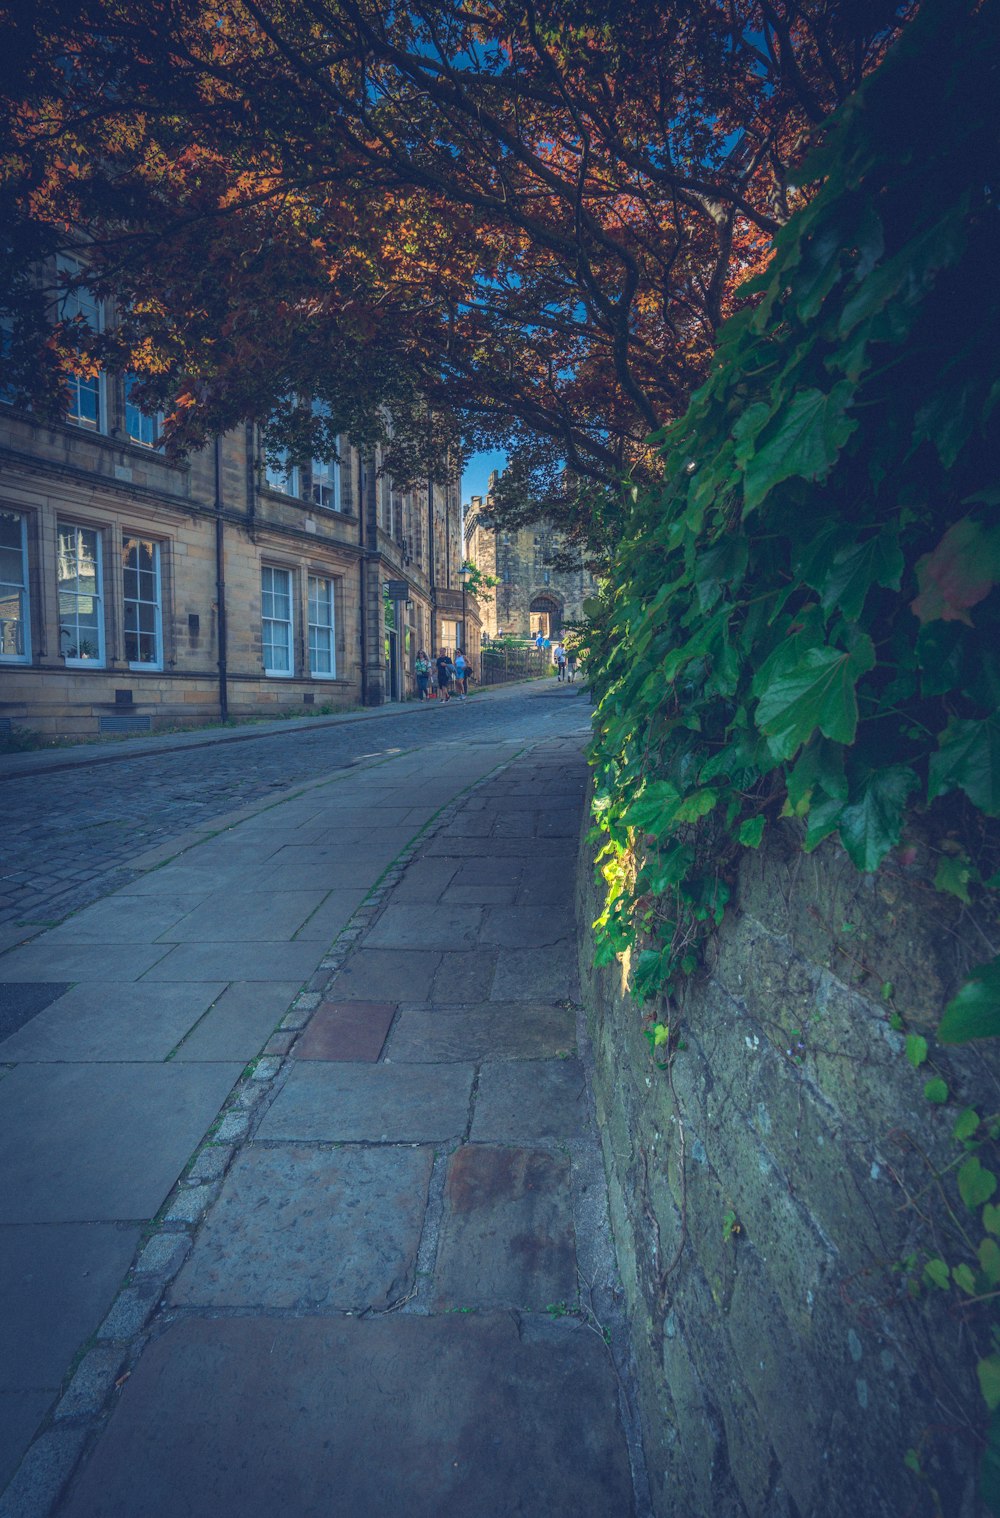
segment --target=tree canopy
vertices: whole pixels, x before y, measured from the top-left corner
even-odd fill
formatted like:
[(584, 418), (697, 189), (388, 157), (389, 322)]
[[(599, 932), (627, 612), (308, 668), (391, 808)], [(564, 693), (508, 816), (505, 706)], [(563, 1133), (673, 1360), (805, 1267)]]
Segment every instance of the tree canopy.
[[(358, 438), (385, 438), (390, 412), (397, 471), (426, 467), (436, 445), (506, 446), (521, 462), (510, 478), (528, 496), (557, 477), (611, 484), (649, 461), (647, 434), (681, 412), (707, 368), (720, 322), (734, 307), (738, 282), (764, 265), (772, 237), (799, 197), (789, 178), (812, 133), (876, 63), (909, 9), (890, 0), (594, 0), (578, 5), (445, 0), (394, 7), (377, 0), (111, 0), (56, 1), (9, 17), (0, 36), (8, 64), (4, 101), (14, 127), (2, 178), (12, 382), (37, 405), (55, 403), (62, 373), (79, 359), (112, 361), (145, 375), (148, 395), (168, 404), (170, 438), (182, 448), (247, 415), (265, 416), (299, 393), (326, 399), (334, 423)], [(65, 326), (40, 347), (51, 295), (33, 286), (25, 268), (42, 250), (85, 242), (89, 280), (118, 298), (119, 326), (98, 339)]]

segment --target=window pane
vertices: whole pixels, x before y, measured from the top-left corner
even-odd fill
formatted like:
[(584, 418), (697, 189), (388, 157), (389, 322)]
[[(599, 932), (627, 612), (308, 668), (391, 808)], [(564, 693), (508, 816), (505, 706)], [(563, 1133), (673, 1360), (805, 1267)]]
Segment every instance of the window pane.
[(308, 583), (310, 672), (315, 675), (335, 676), (333, 581), (320, 577), (310, 576)]
[(161, 621), (159, 559), (159, 543), (125, 534), (123, 538), (122, 560), (123, 564), (125, 647), (128, 663), (160, 666), (162, 662), (161, 647)]
[(126, 432), (130, 441), (140, 446), (154, 448), (158, 446), (158, 436), (161, 418), (158, 414), (145, 413), (130, 397), (136, 383), (135, 376), (127, 376), (125, 383), (126, 404), (125, 409)]
[(262, 565), (261, 585), (262, 595), (262, 642), (265, 673), (273, 674), (292, 674), (292, 595), (291, 572)]

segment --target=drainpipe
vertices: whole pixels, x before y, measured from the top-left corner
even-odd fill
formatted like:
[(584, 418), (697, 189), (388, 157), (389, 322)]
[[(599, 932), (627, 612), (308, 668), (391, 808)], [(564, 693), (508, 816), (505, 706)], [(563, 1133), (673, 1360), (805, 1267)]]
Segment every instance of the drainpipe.
[(228, 722), (227, 633), (225, 586), (225, 557), (222, 478), (222, 443), (221, 434), (216, 433), (214, 447), (216, 576), (218, 652), (219, 705), (221, 721)]
[(363, 458), (360, 448), (357, 455), (358, 461), (358, 482), (357, 486), (358, 500), (359, 566), (359, 599), (361, 666), (360, 696), (362, 706), (367, 705), (367, 619), (368, 611), (366, 589), (365, 515), (367, 506), (365, 496), (366, 483)]
[(434, 486), (432, 477), (428, 477), (427, 484), (428, 534), (428, 577), (430, 596), (430, 653), (432, 660), (436, 655), (438, 644), (436, 606), (435, 557), (434, 548)]

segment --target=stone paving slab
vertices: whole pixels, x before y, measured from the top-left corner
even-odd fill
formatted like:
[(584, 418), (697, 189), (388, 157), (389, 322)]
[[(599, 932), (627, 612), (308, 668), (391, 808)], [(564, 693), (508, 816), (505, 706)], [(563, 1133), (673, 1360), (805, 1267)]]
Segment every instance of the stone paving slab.
[(408, 866), (402, 881), (393, 890), (393, 904), (416, 902), (435, 903), (440, 899), (442, 893), (449, 885), (458, 868), (454, 861), (437, 859), (428, 861), (420, 857)]
[(484, 914), (480, 907), (466, 905), (453, 908), (446, 913), (430, 913), (424, 906), (390, 901), (366, 937), (366, 944), (375, 947), (452, 949), (475, 946)]
[(493, 1003), (488, 1010), (477, 1007), (423, 1009), (416, 1007), (403, 1007), (388, 1041), (385, 1058), (409, 1063), (457, 1061), (547, 1059), (576, 1051), (576, 1015), (573, 1009), (526, 1003), (508, 1006)]
[(0, 1059), (15, 1062), (62, 1061), (162, 1061), (225, 990), (225, 982), (166, 984), (101, 982), (82, 983), (67, 991), (14, 1036), (0, 1044)]
[(560, 903), (548, 911), (524, 906), (497, 906), (486, 909), (480, 934), (481, 942), (495, 944), (504, 948), (516, 948), (545, 947), (575, 937), (575, 924), (572, 914), (566, 911)]
[(262, 943), (287, 942), (321, 904), (327, 892), (321, 889), (275, 892), (265, 874), (259, 888), (221, 893), (175, 923), (160, 936), (160, 940), (178, 943)]
[(248, 1318), (180, 1321), (148, 1347), (125, 1388), (107, 1429), (74, 1486), (60, 1518), (136, 1518), (136, 1472), (142, 1472), (141, 1518), (373, 1518), (626, 1518), (634, 1514), (627, 1455), (618, 1422), (616, 1381), (600, 1337), (578, 1324), (563, 1324), (544, 1341), (523, 1337), (510, 1315), (393, 1318), (330, 1321)]
[(494, 951), (481, 947), (472, 952), (462, 951), (445, 953), (433, 981), (430, 999), (436, 1003), (463, 1003), (488, 1000), (498, 958)]
[(230, 1060), (245, 1062), (255, 1057), (274, 1030), (299, 989), (299, 980), (234, 982), (225, 989), (198, 1024), (180, 1045), (175, 1057), (179, 1062)]
[(242, 1071), (240, 1064), (171, 1064), (19, 1065), (4, 1078), (0, 1126), (0, 1223), (59, 1222), (146, 1219), (154, 1215)]
[(412, 1287), (433, 1159), (427, 1148), (317, 1149), (295, 1148), (251, 1148), (237, 1159), (171, 1293), (172, 1302), (192, 1306), (261, 1307), (303, 1310), (350, 1311), (387, 1307)]
[[(165, 945), (127, 944), (94, 945), (58, 944), (37, 941), (8, 951), (2, 962), (2, 974), (5, 982), (60, 980), (69, 982), (102, 980), (135, 981), (163, 958), (169, 951)], [(208, 979), (212, 976), (202, 976), (193, 978)]]
[(505, 1307), (539, 1312), (552, 1305), (569, 1306), (577, 1302), (578, 1290), (569, 1157), (532, 1149), (493, 1147), (471, 1144), (462, 1146), (450, 1158), (445, 1189), (445, 1205), (434, 1280), (434, 1307), (441, 1312), (469, 1307)]
[[(457, 889), (467, 886), (486, 885), (518, 885), (526, 866), (521, 858), (496, 858), (487, 856), (450, 861), (453, 872), (452, 885)], [(442, 864), (450, 862), (441, 859)]]
[(130, 896), (117, 896), (83, 909), (46, 934), (45, 944), (93, 943), (110, 944), (150, 944), (191, 911), (191, 901), (179, 891), (156, 899)]
[(396, 1003), (338, 1002), (327, 1001), (320, 1004), (304, 1032), (295, 1044), (294, 1054), (297, 1059), (374, 1062), (378, 1060), (396, 1011)]
[(442, 956), (438, 951), (374, 949), (363, 948), (354, 952), (338, 972), (333, 988), (336, 1000), (391, 1001), (427, 997)]
[(62, 1223), (46, 1225), (8, 1225), (0, 1228), (0, 1302), (4, 1303), (0, 1324), (0, 1390), (7, 1391), (58, 1387), (73, 1355), (106, 1312), (133, 1257), (140, 1234), (139, 1227), (102, 1223)]
[[(364, 899), (370, 887), (366, 881), (347, 888), (332, 889), (325, 895), (321, 903), (296, 932), (295, 942), (317, 942), (326, 946), (331, 944)], [(292, 880), (292, 871), (279, 870), (268, 876), (268, 888), (277, 892), (290, 888)], [(300, 882), (305, 875), (315, 884), (317, 876), (315, 871), (299, 871), (295, 870)]]
[(215, 977), (228, 980), (265, 981), (292, 979), (302, 982), (311, 974), (321, 956), (317, 944), (308, 941), (282, 943), (196, 943), (175, 945), (144, 977), (149, 981), (198, 981)]
[(500, 950), (490, 999), (501, 1001), (552, 1001), (575, 1000), (578, 992), (578, 971), (576, 962), (575, 943), (567, 938), (550, 947)]
[(54, 1397), (54, 1389), (30, 1389), (16, 1392), (0, 1392), (0, 1492), (14, 1474), (23, 1455)]
[(0, 1039), (5, 1039), (20, 1029), (70, 988), (70, 982), (0, 982)]
[(350, 1142), (437, 1142), (461, 1136), (467, 1127), (474, 1068), (468, 1064), (403, 1068), (381, 1064), (341, 1064), (330, 1062), (306, 1061), (296, 1064), (259, 1126), (257, 1136), (259, 1140)]
[[(570, 858), (575, 857), (575, 848), (569, 847), (569, 840), (555, 839), (541, 840), (535, 837), (525, 838), (490, 838), (486, 844), (489, 858), (529, 859)], [(447, 832), (429, 842), (426, 852), (427, 857), (482, 858), (484, 851), (484, 840), (477, 838), (454, 838)]]
[(585, 1130), (586, 1092), (583, 1070), (577, 1058), (553, 1060), (487, 1064), (482, 1069), (471, 1137), (476, 1141), (522, 1142), (542, 1139), (561, 1140), (580, 1137)]

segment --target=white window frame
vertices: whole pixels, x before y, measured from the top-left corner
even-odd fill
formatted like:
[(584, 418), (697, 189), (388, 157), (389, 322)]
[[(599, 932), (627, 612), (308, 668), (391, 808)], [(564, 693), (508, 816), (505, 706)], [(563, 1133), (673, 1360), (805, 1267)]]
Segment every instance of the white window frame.
[[(163, 423), (163, 414), (160, 410), (152, 414), (142, 411), (140, 407), (129, 400), (129, 391), (138, 376), (126, 375), (124, 381), (124, 426), (127, 439), (132, 445), (155, 451), (161, 449), (160, 434)], [(130, 411), (139, 419), (139, 433), (133, 430), (130, 420)], [(152, 434), (149, 438), (141, 436), (143, 424), (147, 424)]]
[[(59, 520), (57, 524), (57, 545), (64, 530), (71, 529), (76, 535), (76, 561), (78, 566), (80, 533), (93, 533), (95, 542), (96, 591), (91, 598), (97, 602), (97, 632), (98, 648), (96, 657), (64, 654), (64, 663), (67, 668), (104, 668), (106, 663), (105, 650), (103, 550), (102, 531), (99, 527), (71, 521)], [(79, 600), (82, 593), (65, 590), (59, 581), (57, 567), (57, 597), (75, 594)], [(63, 633), (62, 610), (59, 605), (60, 652), (63, 652)], [(79, 631), (76, 646), (80, 647)]]
[[(277, 565), (263, 564), (261, 568), (261, 603), (262, 655), (265, 677), (293, 679), (295, 658), (294, 647), (294, 590), (292, 570)], [(287, 628), (288, 668), (280, 668), (268, 664), (268, 650), (274, 647), (273, 639), (266, 637), (267, 630), (270, 626)], [(274, 578), (278, 576), (284, 576), (287, 589), (287, 617), (278, 617), (273, 614), (276, 609), (274, 599), (275, 591)], [(271, 584), (267, 584), (268, 577), (272, 577)]]
[[(337, 512), (342, 512), (342, 489), (340, 461), (325, 460), (314, 456), (310, 461), (310, 497), (313, 503), (321, 509)], [(329, 416), (327, 404), (313, 399), (311, 408), (313, 416)], [(337, 443), (338, 453), (340, 448), (340, 440), (338, 436)]]
[[(309, 667), (311, 677), (317, 679), (337, 679), (336, 641), (336, 592), (334, 579), (309, 573), (307, 584)], [(314, 660), (314, 655), (320, 644), (320, 634), (328, 650), (330, 669), (317, 669)], [(325, 608), (314, 594), (314, 587), (325, 586), (329, 615), (328, 623), (319, 621), (317, 614)]]
[(31, 659), (30, 598), (28, 560), (27, 517), (25, 513), (2, 507), (0, 514), (17, 519), (20, 524), (21, 579), (19, 583), (5, 580), (0, 585), (0, 606), (8, 593), (18, 598), (20, 641), (21, 647), (20, 652), (4, 653), (2, 633), (3, 620), (0, 616), (0, 664), (29, 664)]
[[(126, 615), (129, 605), (154, 607), (154, 623), (153, 636), (155, 640), (156, 656), (154, 661), (128, 660), (129, 670), (152, 672), (163, 671), (162, 594), (161, 546), (159, 542), (124, 529), (122, 537), (123, 598), (123, 619)], [(155, 598), (152, 602), (127, 595), (125, 577), (131, 570), (124, 557), (128, 546), (133, 543), (146, 543), (153, 551), (153, 572), (155, 579)], [(126, 623), (123, 627), (123, 647), (127, 655), (127, 642), (131, 632), (139, 639), (147, 631), (142, 629), (129, 629)], [(135, 574), (140, 573), (137, 567)]]
[[(75, 375), (68, 376), (67, 381), (71, 397), (70, 406), (63, 419), (69, 423), (95, 435), (108, 433), (107, 378), (105, 371), (101, 370), (92, 378)], [(78, 315), (87, 316), (87, 306), (93, 311), (92, 330), (99, 333), (104, 331), (105, 315), (104, 301), (92, 296), (85, 284), (61, 291), (58, 308), (60, 319), (70, 320)], [(74, 259), (62, 257), (57, 260), (58, 273), (76, 278), (82, 271), (82, 266)], [(97, 414), (96, 421), (84, 415), (79, 401), (85, 389), (96, 396)]]

